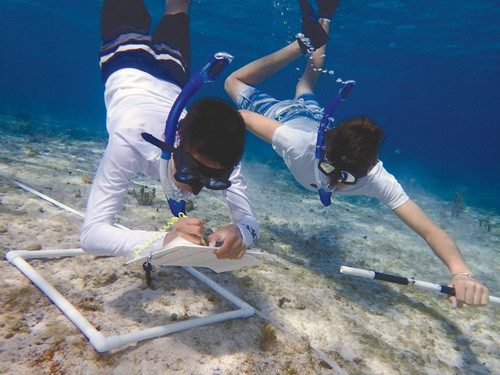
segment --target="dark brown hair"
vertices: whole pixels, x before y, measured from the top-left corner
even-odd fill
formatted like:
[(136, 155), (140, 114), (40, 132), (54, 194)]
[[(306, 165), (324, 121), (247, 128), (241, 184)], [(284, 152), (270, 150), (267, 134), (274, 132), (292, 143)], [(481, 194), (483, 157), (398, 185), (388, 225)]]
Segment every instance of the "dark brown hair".
[(180, 123), (179, 135), (180, 139), (180, 148), (192, 153), (197, 153), (212, 161), (219, 163), (222, 167), (232, 167), (239, 163), (243, 153), (245, 138), (245, 126), (244, 121), (240, 113), (230, 104), (224, 100), (213, 98), (205, 98), (198, 101), (191, 106), (186, 116)]
[(371, 118), (364, 116), (358, 116), (342, 121), (339, 125), (325, 133), (326, 137), (325, 141), (326, 147), (326, 158), (335, 165), (337, 169), (348, 171), (358, 178), (365, 176), (369, 169), (377, 160), (380, 144), (383, 138), (383, 131)]

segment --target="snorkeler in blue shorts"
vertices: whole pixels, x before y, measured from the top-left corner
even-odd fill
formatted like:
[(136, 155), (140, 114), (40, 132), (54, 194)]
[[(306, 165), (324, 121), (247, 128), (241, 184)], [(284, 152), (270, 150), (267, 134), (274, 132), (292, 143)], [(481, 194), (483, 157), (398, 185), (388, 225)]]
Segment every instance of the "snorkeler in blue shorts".
[[(471, 305), (486, 305), (488, 298), (488, 289), (475, 278), (451, 237), (429, 219), (417, 204), (410, 199), (394, 176), (387, 172), (378, 157), (380, 143), (383, 137), (383, 131), (373, 120), (365, 116), (359, 116), (343, 121), (337, 126), (322, 133), (320, 127), (324, 113), (314, 94), (314, 90), (323, 69), (330, 24), (340, 0), (318, 0), (318, 18), (308, 0), (299, 0), (302, 14), (302, 33), (298, 34), (297, 40), (275, 52), (249, 63), (230, 75), (225, 82), (225, 90), (239, 107), (248, 129), (267, 142), (271, 143), (276, 152), (280, 155), (296, 180), (305, 188), (312, 191), (326, 190), (333, 194), (348, 195), (363, 195), (375, 197), (385, 204), (406, 224), (424, 239), (436, 255), (448, 268), (452, 276), (449, 284), (456, 289), (456, 297), (450, 297), (453, 305), (460, 307), (465, 303)], [(305, 69), (295, 89), (295, 95), (292, 99), (278, 100), (254, 87), (298, 58), (307, 55)], [(324, 145), (317, 142), (319, 133), (324, 140)], [(321, 199), (326, 206), (330, 201)], [(319, 158), (317, 150), (320, 146)]]
[[(206, 98), (198, 100), (182, 113), (179, 125), (175, 121), (172, 144), (167, 144), (172, 160), (164, 170), (159, 145), (163, 144), (165, 123), (178, 97), (190, 78), (189, 0), (170, 0), (166, 3), (164, 15), (153, 33), (149, 32), (151, 18), (142, 0), (105, 0), (102, 8), (100, 64), (105, 88), (104, 96), (107, 113), (106, 124), (109, 137), (108, 143), (91, 188), (80, 238), (82, 248), (91, 253), (111, 255), (130, 256), (137, 251), (150, 252), (160, 249), (179, 235), (199, 245), (203, 240), (203, 221), (193, 217), (181, 217), (169, 232), (162, 231), (129, 230), (114, 225), (134, 175), (140, 173), (155, 178), (162, 176), (162, 186), (168, 185), (168, 190), (180, 195), (198, 194), (203, 188), (220, 191), (228, 205), (232, 223), (215, 230), (208, 238), (209, 245), (221, 244), (216, 255), (221, 258), (241, 258), (257, 237), (258, 227), (246, 191), (246, 185), (239, 162), (243, 152), (245, 128), (242, 117), (232, 105), (220, 99)], [(159, 142), (151, 144), (143, 137), (143, 133)]]

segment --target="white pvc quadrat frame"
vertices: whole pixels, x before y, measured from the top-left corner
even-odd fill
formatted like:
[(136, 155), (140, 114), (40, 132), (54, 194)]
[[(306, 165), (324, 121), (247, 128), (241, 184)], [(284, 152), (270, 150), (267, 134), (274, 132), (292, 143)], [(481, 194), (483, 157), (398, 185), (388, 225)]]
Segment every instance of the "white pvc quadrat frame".
[[(181, 331), (192, 328), (233, 319), (250, 317), (256, 313), (254, 308), (203, 274), (192, 267), (181, 267), (186, 271), (233, 304), (237, 306), (237, 310), (230, 311), (149, 328), (121, 335), (107, 336), (100, 332), (59, 292), (39, 273), (25, 260), (32, 259), (46, 259), (87, 255), (82, 249), (61, 249), (57, 250), (41, 250), (37, 251), (17, 250), (7, 252), (4, 258), (16, 267), (38, 287), (80, 330), (86, 336), (93, 347), (99, 352), (105, 352), (116, 348), (120, 346)], [(46, 196), (18, 182), (13, 181), (19, 186), (62, 208), (81, 216), (82, 214)]]

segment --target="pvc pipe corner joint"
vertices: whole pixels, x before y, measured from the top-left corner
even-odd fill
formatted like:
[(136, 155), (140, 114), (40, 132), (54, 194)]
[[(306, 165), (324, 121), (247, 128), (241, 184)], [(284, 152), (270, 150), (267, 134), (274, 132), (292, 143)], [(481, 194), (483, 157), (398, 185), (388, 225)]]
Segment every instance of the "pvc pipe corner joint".
[(12, 263), (12, 260), (17, 257), (19, 256), (19, 255), (18, 251), (12, 250), (10, 251), (8, 251), (5, 255), (5, 259), (10, 263)]
[(91, 344), (95, 349), (96, 350), (101, 353), (108, 351), (115, 348), (120, 345), (119, 344), (119, 337), (115, 336), (110, 338), (105, 336), (102, 333), (98, 332), (93, 334), (91, 338), (89, 340)]

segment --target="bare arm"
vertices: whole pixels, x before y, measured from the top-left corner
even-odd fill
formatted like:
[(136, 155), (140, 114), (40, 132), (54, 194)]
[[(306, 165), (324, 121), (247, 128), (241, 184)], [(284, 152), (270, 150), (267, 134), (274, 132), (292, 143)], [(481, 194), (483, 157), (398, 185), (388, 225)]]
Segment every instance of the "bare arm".
[(488, 298), (488, 289), (483, 285), (472, 277), (464, 275), (471, 272), (464, 260), (458, 248), (450, 236), (430, 220), (417, 204), (411, 200), (408, 201), (394, 210), (395, 214), (406, 224), (424, 239), (438, 257), (449, 269), (453, 276), (450, 284), (455, 287), (458, 306), (464, 303), (474, 305), (486, 305)]
[(254, 134), (267, 142), (271, 143), (272, 138), (275, 131), (282, 124), (275, 120), (268, 118), (257, 113), (246, 110), (239, 110), (244, 120), (246, 127)]
[(471, 272), (467, 266), (457, 247), (449, 235), (431, 221), (416, 203), (409, 199), (407, 202), (394, 210), (395, 214), (404, 222), (425, 240), (434, 252), (445, 264), (449, 269), (452, 274), (463, 272)]

